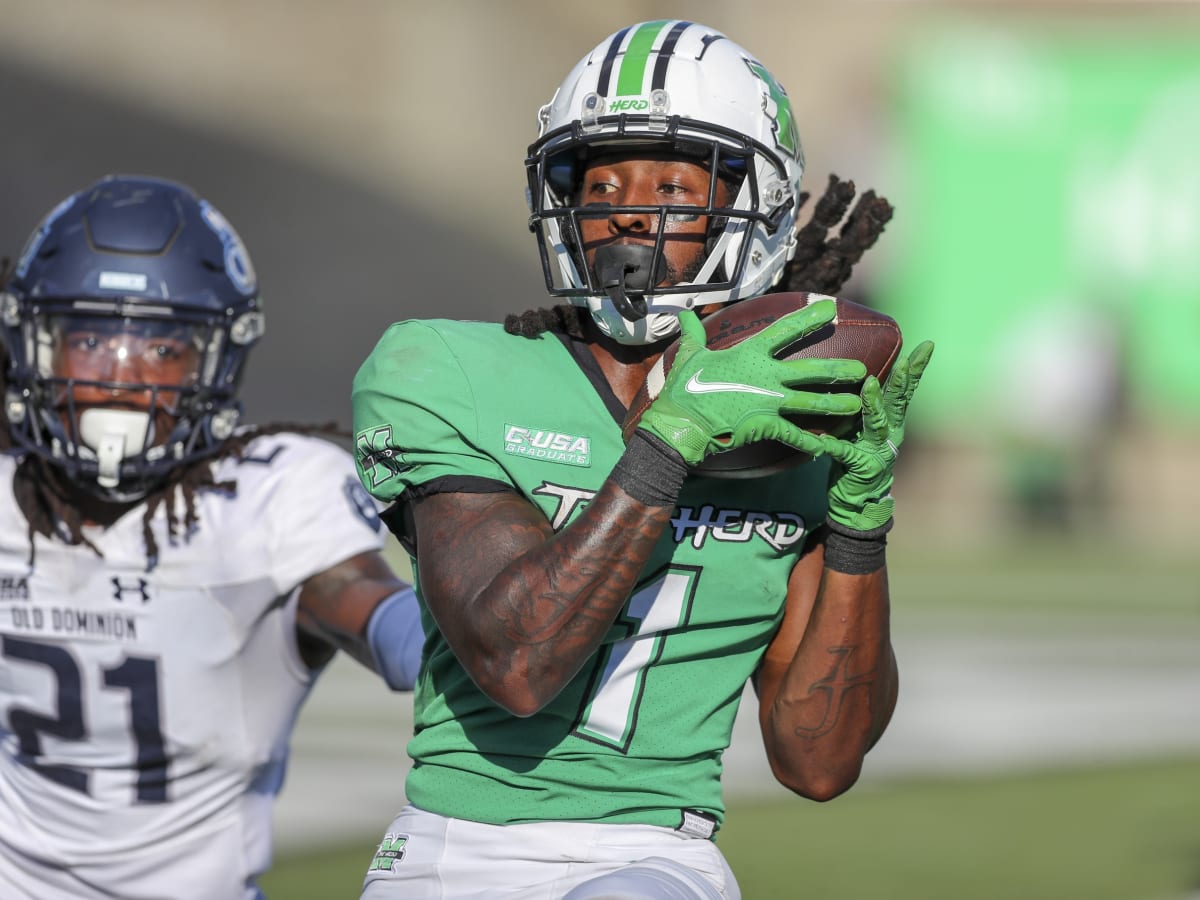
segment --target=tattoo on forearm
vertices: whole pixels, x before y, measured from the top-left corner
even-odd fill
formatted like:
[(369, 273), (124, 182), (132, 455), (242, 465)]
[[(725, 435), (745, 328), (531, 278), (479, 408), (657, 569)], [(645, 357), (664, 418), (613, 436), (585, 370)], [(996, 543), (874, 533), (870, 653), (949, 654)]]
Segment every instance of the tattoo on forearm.
[[(540, 673), (531, 691), (555, 692), (598, 647), (618, 615), (669, 520), (673, 510), (639, 504), (614, 485), (606, 485), (584, 506), (577, 520), (556, 532), (547, 520), (531, 516), (527, 500), (517, 496), (472, 497), (453, 507), (432, 496), (423, 512), (419, 540), (429, 566), (429, 576), (438, 596), (462, 598), (471, 608), (472, 622), (458, 633), (485, 635), (488, 651), (474, 658), (472, 673), (485, 691), (502, 689), (507, 683), (526, 684), (530, 672)], [(444, 630), (454, 631), (460, 627), (449, 606)], [(483, 596), (477, 593), (485, 579), (480, 573), (493, 573)], [(470, 548), (470, 556), (452, 555), (447, 548)]]
[(877, 668), (872, 668), (860, 674), (852, 675), (848, 674), (851, 659), (857, 647), (853, 646), (831, 647), (828, 652), (835, 657), (831, 672), (824, 678), (813, 683), (809, 689), (809, 696), (823, 694), (826, 702), (824, 711), (818, 723), (813, 726), (795, 725), (794, 732), (797, 737), (812, 739), (818, 738), (832, 731), (838, 723), (848, 694), (856, 688), (872, 685), (877, 676)]
[(571, 659), (581, 652), (592, 650), (599, 642), (632, 589), (651, 550), (661, 534), (671, 510), (661, 509), (648, 516), (644, 508), (620, 502), (608, 505), (604, 517), (608, 524), (605, 528), (580, 529), (585, 537), (563, 534), (547, 543), (548, 554), (537, 567), (515, 576), (519, 581), (510, 596), (524, 598), (502, 614), (507, 639), (548, 661), (556, 655)]

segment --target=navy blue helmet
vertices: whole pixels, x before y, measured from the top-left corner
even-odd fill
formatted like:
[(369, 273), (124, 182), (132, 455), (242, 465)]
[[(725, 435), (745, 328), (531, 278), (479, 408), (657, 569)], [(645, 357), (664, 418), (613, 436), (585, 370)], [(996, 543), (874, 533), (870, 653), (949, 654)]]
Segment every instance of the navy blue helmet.
[(256, 276), (244, 244), (223, 214), (183, 185), (163, 179), (135, 176), (109, 176), (65, 199), (48, 213), (29, 238), (0, 297), (0, 322), (10, 358), (6, 376), (6, 410), (14, 440), (65, 472), (70, 479), (104, 499), (126, 502), (146, 495), (177, 466), (212, 454), (232, 435), (242, 412), (237, 393), (248, 352), (264, 332), (264, 319)]

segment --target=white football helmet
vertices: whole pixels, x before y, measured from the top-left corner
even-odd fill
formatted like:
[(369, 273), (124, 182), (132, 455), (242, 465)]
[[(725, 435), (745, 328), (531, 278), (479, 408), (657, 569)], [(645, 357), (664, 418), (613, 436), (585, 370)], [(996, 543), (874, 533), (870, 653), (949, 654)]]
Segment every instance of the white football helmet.
[[(713, 28), (685, 21), (667, 20), (634, 24), (609, 36), (575, 66), (549, 103), (539, 110), (539, 140), (531, 146), (526, 162), (531, 229), (537, 236), (548, 291), (588, 309), (603, 333), (626, 345), (655, 343), (678, 333), (678, 310), (758, 296), (777, 284), (795, 251), (795, 230), (804, 157), (787, 94), (768, 70), (747, 51)], [(659, 226), (654, 248), (636, 247), (617, 267), (625, 277), (615, 278), (611, 266), (602, 277), (589, 266), (577, 238), (580, 219), (622, 211), (622, 207), (581, 206), (578, 195), (580, 173), (591, 152), (620, 150), (623, 145), (638, 149), (667, 150), (703, 162), (736, 188), (732, 206), (655, 206)], [(686, 283), (658, 285), (650, 273), (659, 272), (668, 216), (696, 215), (698, 211), (709, 219), (707, 254), (696, 276)]]

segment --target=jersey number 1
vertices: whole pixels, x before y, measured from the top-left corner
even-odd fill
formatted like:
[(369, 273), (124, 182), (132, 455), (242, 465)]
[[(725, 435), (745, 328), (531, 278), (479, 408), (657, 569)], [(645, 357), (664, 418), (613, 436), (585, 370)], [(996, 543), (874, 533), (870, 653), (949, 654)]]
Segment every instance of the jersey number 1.
[[(51, 717), (16, 706), (9, 711), (9, 723), (18, 740), (20, 760), (50, 780), (83, 793), (88, 793), (88, 773), (86, 769), (62, 765), (48, 765), (37, 761), (42, 754), (41, 737), (45, 733), (66, 740), (81, 741), (87, 738), (83, 704), (83, 677), (76, 659), (62, 647), (4, 636), (0, 649), (5, 657), (48, 667), (55, 677), (57, 716)], [(161, 727), (157, 659), (128, 656), (119, 665), (101, 670), (104, 687), (129, 691), (129, 723), (137, 754), (136, 765), (137, 773), (136, 798), (138, 803), (161, 803), (167, 800), (167, 761)]]
[(661, 656), (667, 635), (687, 623), (700, 569), (673, 565), (659, 580), (647, 585), (632, 595), (623, 614), (616, 621), (629, 629), (629, 636), (611, 645), (601, 654), (584, 709), (573, 733), (580, 737), (615, 748), (622, 753), (627, 752), (635, 729), (645, 686), (647, 671)]

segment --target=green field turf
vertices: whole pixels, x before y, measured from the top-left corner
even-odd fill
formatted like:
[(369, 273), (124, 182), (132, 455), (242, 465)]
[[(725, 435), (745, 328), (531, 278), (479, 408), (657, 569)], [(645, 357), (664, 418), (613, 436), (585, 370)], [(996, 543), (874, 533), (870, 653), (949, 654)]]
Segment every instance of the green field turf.
[[(827, 805), (806, 802), (732, 803), (719, 843), (739, 877), (745, 900), (792, 898), (840, 900), (1184, 900), (1200, 888), (1200, 757), (1143, 764), (1050, 772), (1020, 777), (892, 783), (854, 790)], [(269, 900), (354, 900), (372, 849), (370, 836), (347, 846), (280, 859), (262, 884)]]

